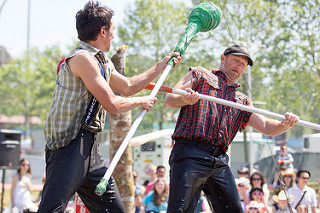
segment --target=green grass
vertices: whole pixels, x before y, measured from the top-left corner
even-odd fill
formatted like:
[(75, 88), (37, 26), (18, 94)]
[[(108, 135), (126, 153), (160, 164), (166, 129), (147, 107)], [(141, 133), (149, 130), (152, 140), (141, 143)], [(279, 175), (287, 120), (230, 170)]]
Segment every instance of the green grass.
[[(5, 190), (3, 200), (4, 207), (6, 207), (10, 206), (11, 200), (11, 190)], [(31, 193), (35, 201), (36, 200), (37, 200), (39, 195), (39, 191), (32, 191)]]

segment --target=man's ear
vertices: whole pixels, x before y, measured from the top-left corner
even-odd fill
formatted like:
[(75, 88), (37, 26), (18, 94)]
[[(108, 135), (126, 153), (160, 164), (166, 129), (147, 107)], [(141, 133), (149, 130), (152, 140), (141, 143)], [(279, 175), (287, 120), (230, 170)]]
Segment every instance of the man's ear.
[(221, 64), (223, 64), (225, 60), (226, 57), (223, 53), (221, 56)]
[(100, 30), (101, 35), (102, 35), (106, 36), (107, 35), (107, 31), (106, 26), (102, 26)]

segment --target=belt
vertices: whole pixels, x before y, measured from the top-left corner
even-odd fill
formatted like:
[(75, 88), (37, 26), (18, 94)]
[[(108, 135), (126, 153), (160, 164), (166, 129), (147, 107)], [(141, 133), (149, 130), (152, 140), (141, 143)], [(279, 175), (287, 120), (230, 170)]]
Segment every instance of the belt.
[(91, 134), (96, 135), (97, 133), (92, 131), (85, 126), (86, 125), (82, 125), (80, 130), (84, 132), (90, 133)]
[(213, 145), (214, 144), (209, 143), (201, 142), (203, 141), (194, 140), (190, 140), (182, 138), (178, 138), (176, 139), (175, 140), (175, 144), (187, 144), (195, 146), (200, 149), (205, 151), (209, 153), (213, 156), (217, 156), (221, 154), (225, 154), (221, 148)]

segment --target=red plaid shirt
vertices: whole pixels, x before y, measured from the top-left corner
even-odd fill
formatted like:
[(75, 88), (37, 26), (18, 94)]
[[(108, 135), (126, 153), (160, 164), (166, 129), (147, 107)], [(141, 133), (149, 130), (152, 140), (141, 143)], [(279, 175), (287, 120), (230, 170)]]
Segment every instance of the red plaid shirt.
[[(243, 131), (252, 113), (244, 111), (238, 109), (207, 101), (199, 100), (196, 104), (192, 105), (183, 106), (180, 111), (176, 126), (175, 131), (172, 137), (173, 139), (182, 138), (190, 140), (198, 140), (207, 143), (211, 143), (221, 148), (225, 152), (238, 131)], [(251, 103), (247, 96), (236, 90), (239, 86), (238, 83), (228, 87), (225, 75), (219, 70), (215, 70), (209, 71), (201, 67), (193, 67), (188, 70), (192, 72), (193, 77), (192, 80), (192, 89), (202, 94), (216, 97), (246, 105), (250, 105)]]

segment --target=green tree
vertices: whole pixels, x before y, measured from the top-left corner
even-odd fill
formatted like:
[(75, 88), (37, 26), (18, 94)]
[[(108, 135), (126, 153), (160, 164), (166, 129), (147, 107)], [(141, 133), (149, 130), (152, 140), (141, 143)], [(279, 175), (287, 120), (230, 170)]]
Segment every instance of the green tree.
[[(119, 34), (120, 40), (129, 45), (127, 61), (127, 68), (126, 73), (131, 76), (141, 72), (150, 67), (156, 62), (160, 60), (167, 54), (172, 51), (180, 38), (186, 27), (187, 17), (189, 10), (185, 5), (183, 1), (178, 1), (158, 0), (154, 1), (150, 0), (136, 0), (132, 8), (131, 4), (126, 12), (126, 17), (123, 22), (125, 23), (119, 26)], [(158, 101), (153, 110), (147, 113), (145, 120), (150, 123), (157, 122), (159, 123), (159, 128), (161, 129), (164, 121), (163, 116), (168, 109), (165, 108), (163, 104), (163, 99), (165, 94), (157, 94)], [(180, 73), (179, 77), (186, 73), (179, 71), (188, 69), (180, 64), (179, 66), (169, 74), (169, 76), (164, 84), (171, 86), (170, 82), (176, 83), (177, 80), (172, 73)], [(141, 95), (150, 94), (150, 91), (143, 91), (137, 95)], [(133, 110), (133, 116), (137, 115), (137, 110)]]
[[(304, 119), (319, 123), (320, 116), (318, 108), (320, 98), (316, 95), (319, 90), (319, 31), (319, 0), (303, 1), (295, 0), (291, 1), (283, 0), (274, 1), (264, 0), (248, 1), (250, 0), (232, 1), (219, 0), (215, 3), (221, 7), (223, 14), (223, 19), (219, 27), (219, 35), (214, 31), (208, 33), (216, 36), (222, 46), (228, 46), (233, 43), (242, 43), (249, 47), (251, 53), (256, 62), (251, 70), (252, 74), (252, 87), (253, 101), (263, 101), (268, 104), (261, 107), (283, 114), (287, 111), (291, 111), (299, 115)], [(300, 127), (295, 127), (289, 132), (297, 137), (302, 135), (304, 131), (311, 131)], [(241, 92), (247, 93), (246, 75), (239, 82), (242, 86)], [(202, 1), (193, 0), (194, 5)]]
[[(299, 115), (302, 119), (320, 123), (320, 113), (317, 107), (320, 103), (320, 99), (317, 95), (319, 90), (320, 64), (319, 56), (320, 42), (319, 12), (320, 7), (319, 0), (302, 1), (298, 0), (289, 1), (285, 0), (258, 0), (254, 1), (246, 0), (214, 0), (213, 2), (222, 8), (223, 16), (222, 22), (215, 30), (197, 35), (188, 48), (181, 63), (175, 71), (171, 72), (165, 85), (172, 86), (185, 74), (189, 66), (195, 66), (200, 65), (208, 69), (217, 68), (220, 64), (220, 55), (226, 47), (234, 43), (242, 43), (248, 47), (254, 59), (255, 63), (251, 70), (252, 93), (253, 101), (262, 101), (268, 104), (258, 107), (283, 114), (287, 111), (291, 111)], [(187, 17), (191, 8), (187, 8), (183, 3), (175, 4), (167, 9), (168, 1), (158, 1), (136, 0), (133, 8), (129, 7), (124, 25), (120, 26), (119, 33), (121, 39), (130, 45), (127, 66), (129, 75), (140, 72), (150, 66), (173, 48), (186, 27)], [(160, 122), (165, 112), (173, 110), (164, 108), (162, 98), (160, 93), (158, 102), (154, 110), (147, 114), (149, 120)], [(289, 133), (297, 137), (312, 130), (300, 127), (294, 127)], [(238, 81), (242, 86), (241, 91), (248, 94), (248, 80), (246, 75)], [(204, 1), (192, 0), (194, 6)], [(157, 111), (161, 112), (160, 116), (154, 116)], [(179, 5), (177, 10), (174, 5)], [(142, 92), (146, 94), (150, 92)]]
[[(317, 106), (320, 104), (320, 99), (317, 94), (320, 88), (319, 78), (320, 64), (319, 54), (320, 52), (320, 30), (319, 23), (320, 19), (319, 10), (320, 8), (318, 0), (302, 1), (297, 0), (289, 1), (284, 1), (278, 0), (282, 13), (286, 11), (282, 22), (283, 30), (277, 35), (273, 41), (273, 47), (277, 48), (271, 56), (278, 59), (278, 64), (277, 69), (270, 73), (272, 80), (269, 89), (269, 96), (272, 101), (271, 103), (276, 103), (276, 107), (281, 111), (292, 111), (300, 115), (300, 118), (314, 122), (320, 123), (320, 114)], [(309, 132), (312, 130), (299, 127), (295, 133), (296, 136), (300, 136), (305, 131)]]
[(41, 52), (37, 48), (33, 48), (29, 54), (25, 54), (23, 57), (13, 60), (9, 63), (0, 67), (0, 97), (1, 101), (0, 110), (0, 114), (13, 115), (24, 115), (26, 119), (25, 130), (29, 127), (28, 118), (31, 116), (40, 116), (41, 119), (44, 120), (48, 112), (55, 84), (57, 64), (62, 56), (61, 50), (57, 47), (53, 46), (54, 47), (48, 48)]

